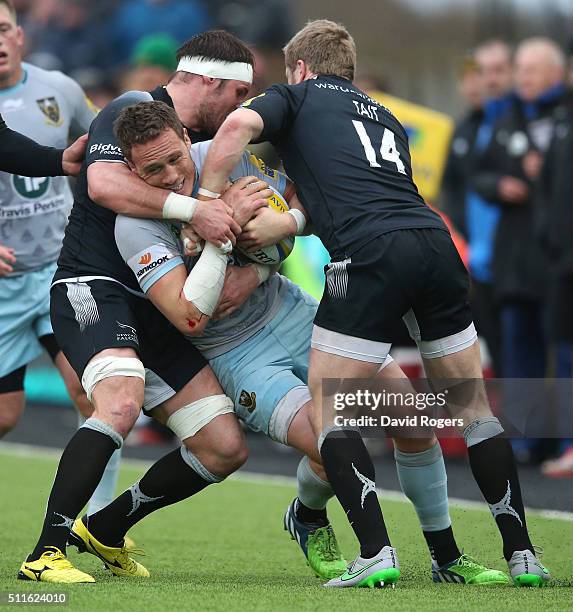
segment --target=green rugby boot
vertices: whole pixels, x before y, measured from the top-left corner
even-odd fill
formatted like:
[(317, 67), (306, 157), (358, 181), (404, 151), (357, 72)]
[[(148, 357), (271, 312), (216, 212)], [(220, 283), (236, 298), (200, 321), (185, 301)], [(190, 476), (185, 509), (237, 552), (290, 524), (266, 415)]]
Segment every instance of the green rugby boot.
[(432, 564), (432, 578), (434, 583), (451, 583), (471, 585), (489, 586), (494, 585), (506, 585), (510, 584), (509, 578), (504, 572), (497, 570), (488, 568), (480, 564), (468, 555), (462, 554), (459, 558), (449, 563), (439, 567), (433, 559)]
[(347, 564), (340, 551), (334, 532), (330, 523), (322, 524), (306, 523), (297, 518), (296, 509), (298, 497), (289, 505), (284, 518), (284, 529), (290, 533), (292, 539), (297, 541), (311, 568), (319, 578), (327, 580), (340, 576), (345, 572)]

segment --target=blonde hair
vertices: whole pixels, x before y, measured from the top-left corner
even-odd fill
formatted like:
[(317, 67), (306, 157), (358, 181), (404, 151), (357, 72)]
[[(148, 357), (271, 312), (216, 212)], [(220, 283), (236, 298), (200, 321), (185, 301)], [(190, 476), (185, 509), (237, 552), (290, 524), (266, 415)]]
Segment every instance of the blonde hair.
[(311, 21), (292, 38), (283, 49), (285, 56), (285, 64), (289, 70), (294, 71), (298, 60), (304, 61), (310, 71), (318, 75), (334, 75), (353, 81), (356, 64), (356, 48), (353, 38), (344, 26), (335, 22), (323, 19)]

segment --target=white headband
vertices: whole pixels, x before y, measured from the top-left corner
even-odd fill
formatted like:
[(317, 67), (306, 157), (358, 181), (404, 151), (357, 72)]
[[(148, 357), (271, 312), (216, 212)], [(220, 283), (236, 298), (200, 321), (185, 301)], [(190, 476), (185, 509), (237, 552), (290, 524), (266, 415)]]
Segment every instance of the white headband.
[(253, 76), (253, 68), (250, 64), (243, 62), (229, 62), (208, 58), (201, 56), (185, 56), (180, 59), (177, 70), (219, 79), (238, 80), (252, 84)]

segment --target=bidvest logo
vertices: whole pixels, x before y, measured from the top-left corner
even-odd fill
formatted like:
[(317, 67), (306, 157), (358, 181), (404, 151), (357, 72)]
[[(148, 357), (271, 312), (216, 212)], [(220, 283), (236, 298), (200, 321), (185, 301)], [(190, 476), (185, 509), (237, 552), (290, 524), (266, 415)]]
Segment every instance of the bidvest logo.
[(122, 155), (121, 147), (109, 143), (105, 144), (99, 143), (100, 144), (95, 144), (90, 147), (89, 153), (92, 154), (98, 152), (107, 155), (113, 155), (117, 154)]

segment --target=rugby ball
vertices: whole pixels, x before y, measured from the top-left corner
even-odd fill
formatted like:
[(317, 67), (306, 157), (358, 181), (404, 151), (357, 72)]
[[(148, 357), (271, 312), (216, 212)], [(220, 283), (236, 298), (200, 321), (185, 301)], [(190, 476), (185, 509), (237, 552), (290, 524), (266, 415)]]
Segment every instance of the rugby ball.
[[(249, 259), (256, 263), (274, 266), (279, 264), (286, 259), (291, 252), (294, 246), (294, 236), (282, 240), (276, 244), (261, 248), (249, 253), (238, 247), (235, 248)], [(281, 213), (284, 213), (289, 210), (289, 206), (283, 196), (276, 190), (272, 187), (269, 188), (274, 192), (268, 199), (268, 206)]]

